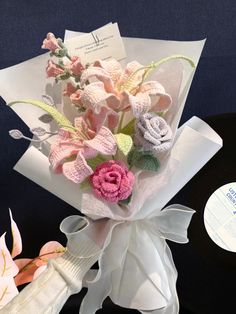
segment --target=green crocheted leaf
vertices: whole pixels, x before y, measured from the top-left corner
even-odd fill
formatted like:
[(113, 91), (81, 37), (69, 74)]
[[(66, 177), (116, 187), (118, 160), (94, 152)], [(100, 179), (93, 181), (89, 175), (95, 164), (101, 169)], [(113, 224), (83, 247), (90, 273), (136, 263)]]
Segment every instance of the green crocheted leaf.
[(22, 100), (16, 101), (9, 103), (9, 106), (11, 106), (18, 103), (21, 103), (33, 105), (42, 109), (50, 115), (51, 115), (53, 119), (57, 122), (59, 126), (64, 128), (72, 130), (70, 129), (76, 130), (68, 119), (57, 110), (56, 108), (45, 103), (40, 101), (29, 99), (25, 100)]
[(146, 154), (151, 154), (151, 152), (144, 152), (143, 150), (137, 149), (135, 146), (129, 153), (127, 157), (127, 161), (130, 166), (133, 166), (135, 161), (136, 160), (140, 158), (142, 158), (140, 157)]
[(121, 129), (120, 133), (128, 135), (132, 135), (134, 134), (135, 120), (136, 119), (132, 119), (128, 124)]
[(128, 154), (127, 161), (128, 163), (131, 167), (134, 166), (140, 169), (145, 170), (152, 171), (156, 171), (159, 169), (160, 165), (159, 161), (158, 160), (155, 156), (153, 156), (151, 152), (138, 150), (139, 149), (135, 148)]
[(119, 203), (124, 205), (128, 205), (131, 200), (132, 194), (126, 199), (122, 200), (119, 201)]
[(89, 159), (86, 160), (86, 161), (89, 166), (90, 166), (94, 171), (97, 166), (107, 160), (103, 157), (104, 156), (99, 155), (93, 158)]
[(125, 134), (119, 133), (114, 135), (115, 139), (116, 139), (117, 145), (120, 151), (126, 156), (127, 156), (131, 149), (133, 145), (133, 141), (131, 137), (131, 136)]
[(159, 169), (160, 165), (159, 161), (154, 156), (150, 155), (144, 155), (139, 158), (140, 159), (135, 160), (134, 165), (138, 168), (144, 170), (153, 171), (157, 171)]
[(90, 183), (88, 179), (85, 179), (80, 185), (80, 189), (83, 190), (87, 189), (91, 187)]

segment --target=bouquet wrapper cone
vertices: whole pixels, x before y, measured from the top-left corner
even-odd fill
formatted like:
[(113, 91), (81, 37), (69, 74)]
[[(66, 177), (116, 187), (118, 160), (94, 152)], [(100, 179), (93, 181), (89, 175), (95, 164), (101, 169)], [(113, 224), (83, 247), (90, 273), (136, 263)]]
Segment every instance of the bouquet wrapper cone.
[[(99, 253), (94, 246), (94, 255), (84, 262), (77, 249), (80, 244), (80, 237), (71, 242), (68, 237), (68, 250), (70, 265), (79, 274), (76, 287), (69, 268), (63, 267), (64, 271), (58, 266), (60, 259), (51, 262), (46, 272), (24, 290), (9, 304), (5, 313), (14, 313), (14, 310), (28, 294), (32, 296), (31, 301), (32, 308), (40, 314), (41, 308), (49, 310), (41, 313), (57, 313), (70, 294), (80, 291), (82, 278), (97, 258), (99, 262), (99, 270), (88, 284), (88, 292), (81, 305), (80, 314), (93, 314), (100, 308), (104, 299), (109, 295), (114, 303), (126, 307), (138, 309), (141, 313), (166, 314), (173, 314), (178, 313), (178, 301), (175, 287), (177, 274), (170, 251), (166, 243), (165, 238), (180, 243), (187, 243), (187, 229), (194, 210), (178, 205), (173, 205), (165, 209), (164, 207), (175, 194), (189, 181), (222, 146), (222, 140), (207, 124), (197, 117), (193, 117), (177, 130), (170, 158), (175, 164), (174, 172), (167, 171), (167, 175), (153, 176), (146, 180), (146, 186), (140, 185), (140, 191), (137, 195), (136, 204), (140, 208), (133, 216), (127, 217), (116, 215), (103, 203), (97, 200), (94, 204), (89, 194), (81, 193), (76, 185), (70, 182), (63, 176), (52, 173), (47, 156), (35, 146), (31, 145), (16, 165), (14, 169), (84, 213), (99, 220), (89, 220), (89, 228), (84, 228), (80, 234), (84, 234), (101, 249)], [(54, 100), (55, 104), (63, 104), (60, 86), (49, 82), (45, 87), (45, 73), (44, 69), (49, 55), (45, 54), (20, 64), (0, 71), (0, 93), (4, 99), (8, 103), (17, 99), (40, 99), (42, 94), (49, 94)], [(191, 58), (197, 65), (205, 41), (189, 42), (178, 42), (128, 38), (123, 38), (128, 57), (125, 62), (137, 59), (144, 64), (175, 54), (182, 54)], [(186, 99), (194, 74), (188, 64), (184, 69), (175, 112), (169, 117), (173, 130), (177, 128)], [(24, 104), (17, 104), (12, 108), (30, 128), (37, 126), (52, 131), (55, 127), (53, 123), (45, 125), (40, 117), (44, 114), (43, 110)], [(38, 282), (42, 282), (44, 291), (48, 291), (47, 298), (42, 298)], [(28, 303), (23, 303), (20, 313), (27, 309), (25, 313), (30, 313)], [(65, 40), (79, 34), (67, 31)], [(60, 285), (58, 292), (54, 292), (53, 286), (57, 280)], [(76, 225), (77, 217), (68, 218), (72, 225)], [(144, 191), (152, 190), (152, 197), (145, 197)], [(109, 213), (108, 219), (101, 218), (107, 209)], [(67, 263), (67, 254), (61, 259)], [(61, 110), (65, 110), (64, 106), (58, 105)], [(32, 81), (32, 72), (36, 78)], [(36, 292), (39, 292), (39, 299)], [(142, 202), (139, 201), (141, 195)], [(104, 224), (109, 227), (104, 228)]]

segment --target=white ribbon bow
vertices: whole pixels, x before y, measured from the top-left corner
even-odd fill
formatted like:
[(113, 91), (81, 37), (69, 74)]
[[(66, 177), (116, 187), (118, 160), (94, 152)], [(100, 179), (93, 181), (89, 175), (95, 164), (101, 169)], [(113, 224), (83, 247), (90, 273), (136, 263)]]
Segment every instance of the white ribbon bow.
[[(88, 233), (91, 239), (101, 245), (101, 241), (104, 241), (102, 252), (99, 259), (99, 269), (94, 279), (87, 282), (88, 287), (88, 291), (81, 305), (80, 314), (93, 314), (101, 307), (104, 300), (108, 295), (114, 303), (124, 307), (138, 309), (141, 313), (166, 314), (171, 314), (178, 313), (179, 308), (176, 287), (177, 272), (173, 262), (171, 252), (166, 242), (166, 239), (179, 243), (184, 243), (188, 242), (187, 231), (191, 218), (194, 212), (192, 209), (179, 205), (172, 205), (160, 211), (156, 215), (150, 219), (146, 219), (133, 221), (115, 221), (110, 219), (88, 220), (90, 225), (89, 234), (85, 227), (82, 232)], [(73, 231), (78, 216), (72, 216), (69, 220)], [(71, 237), (68, 224), (68, 218), (66, 219), (67, 225), (67, 233), (68, 241)], [(103, 240), (101, 230), (106, 230), (110, 228), (110, 232), (105, 231)], [(91, 224), (94, 225), (94, 232), (92, 232)], [(97, 228), (96, 224), (100, 224), (100, 228)], [(63, 230), (64, 220), (61, 225)], [(72, 242), (76, 245), (76, 239)], [(70, 251), (74, 249), (70, 246)]]

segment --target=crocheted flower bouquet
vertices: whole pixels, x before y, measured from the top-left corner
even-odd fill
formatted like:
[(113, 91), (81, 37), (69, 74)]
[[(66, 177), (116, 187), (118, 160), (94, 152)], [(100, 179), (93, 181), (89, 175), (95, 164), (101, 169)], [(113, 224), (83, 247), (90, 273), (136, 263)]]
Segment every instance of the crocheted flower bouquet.
[[(90, 63), (83, 62), (79, 56), (70, 55), (66, 44), (49, 32), (41, 47), (50, 50), (50, 57), (45, 71), (52, 84), (45, 89), (51, 93), (43, 96), (43, 100), (22, 98), (13, 102), (6, 81), (16, 77), (23, 69), (27, 72), (33, 64), (42, 77), (41, 69), (48, 55), (44, 55), (15, 67), (4, 70), (4, 76), (0, 73), (0, 80), (6, 88), (0, 92), (9, 104), (29, 126), (34, 136), (30, 147), (18, 163), (15, 169), (27, 176), (81, 211), (87, 218), (76, 216), (69, 217), (62, 222), (61, 229), (68, 237), (67, 254), (49, 264), (48, 270), (52, 277), (38, 276), (38, 283), (22, 292), (24, 297), (31, 296), (31, 301), (24, 305), (16, 300), (8, 306), (7, 311), (15, 308), (22, 313), (35, 309), (39, 296), (39, 282), (48, 293), (41, 302), (40, 313), (55, 313), (59, 311), (69, 295), (77, 292), (81, 289), (83, 279), (88, 287), (88, 292), (80, 308), (80, 314), (91, 314), (101, 307), (102, 302), (108, 295), (115, 303), (124, 307), (135, 308), (144, 313), (178, 313), (178, 303), (175, 286), (177, 275), (165, 238), (180, 243), (187, 242), (187, 228), (194, 211), (181, 205), (173, 205), (163, 209), (166, 204), (183, 186), (221, 147), (221, 140), (213, 130), (198, 118), (192, 118), (177, 131), (178, 125), (193, 75), (193, 70), (196, 66), (203, 46), (202, 42), (191, 43), (159, 42), (136, 39), (136, 44), (143, 48), (135, 51), (139, 60), (139, 53), (145, 60), (145, 47), (152, 46), (163, 57), (144, 66), (137, 61), (130, 61), (123, 68), (118, 61), (112, 58), (108, 60), (95, 60)], [(11, 130), (10, 135), (15, 139), (26, 138), (19, 130)], [(89, 272), (89, 267), (99, 259), (99, 272)], [(126, 38), (127, 49), (134, 53), (134, 42)], [(57, 287), (63, 279), (60, 296), (49, 287)], [(59, 97), (58, 86), (61, 86), (63, 97)], [(19, 89), (18, 96), (27, 95)], [(186, 50), (186, 56), (179, 53)], [(56, 277), (55, 273), (60, 273), (61, 277)], [(61, 99), (60, 105), (56, 102)]]

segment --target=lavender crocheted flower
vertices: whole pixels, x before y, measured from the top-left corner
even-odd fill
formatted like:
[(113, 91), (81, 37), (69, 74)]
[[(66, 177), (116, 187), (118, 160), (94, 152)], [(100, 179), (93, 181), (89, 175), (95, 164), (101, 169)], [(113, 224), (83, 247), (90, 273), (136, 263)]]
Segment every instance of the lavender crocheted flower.
[(135, 144), (142, 147), (146, 151), (153, 151), (157, 153), (165, 152), (171, 148), (172, 142), (172, 131), (170, 127), (163, 118), (152, 113), (147, 113), (139, 117), (136, 123)]

